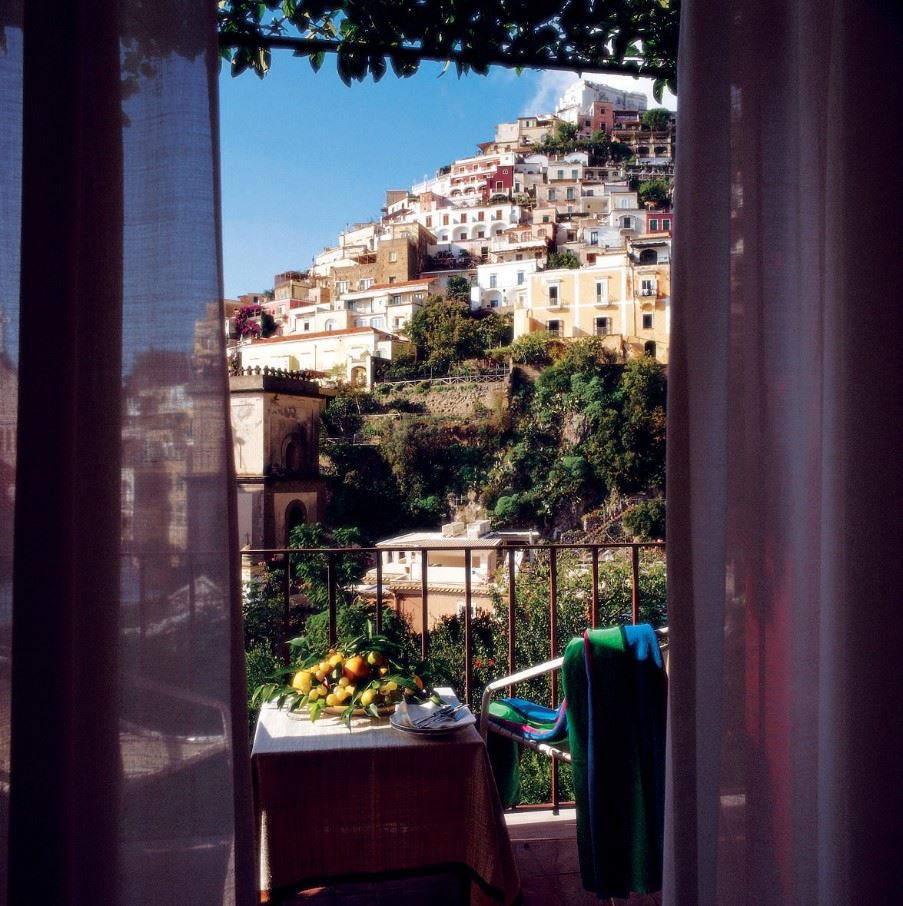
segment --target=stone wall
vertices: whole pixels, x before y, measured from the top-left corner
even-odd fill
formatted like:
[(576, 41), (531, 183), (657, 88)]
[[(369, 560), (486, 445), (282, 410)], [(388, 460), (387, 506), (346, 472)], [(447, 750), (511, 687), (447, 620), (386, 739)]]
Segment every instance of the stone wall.
[(394, 389), (388, 394), (375, 393), (376, 398), (385, 409), (386, 413), (417, 414), (464, 419), (478, 416), (486, 410), (493, 411), (500, 406), (507, 408), (510, 397), (510, 379), (503, 379), (498, 381), (483, 383), (438, 384), (425, 381)]

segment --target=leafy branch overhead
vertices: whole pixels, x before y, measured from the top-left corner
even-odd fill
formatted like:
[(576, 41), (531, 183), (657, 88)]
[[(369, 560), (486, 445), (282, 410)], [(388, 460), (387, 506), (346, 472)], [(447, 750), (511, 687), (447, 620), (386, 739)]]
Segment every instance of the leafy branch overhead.
[(309, 59), (315, 71), (322, 66), (327, 52), (336, 53), (337, 73), (347, 85), (370, 74), (376, 82), (391, 68), (400, 77), (414, 75), (423, 60), (438, 60), (454, 66), (458, 73), (486, 74), (490, 66), (618, 72), (655, 78), (654, 93), (659, 101), (664, 87), (676, 90), (679, 0), (536, 0), (530, 4), (517, 0), (352, 0), (330, 3), (319, 0), (220, 0), (218, 12), (221, 54), (231, 65), (233, 76), (250, 69), (262, 77), (270, 66), (272, 48), (286, 47)]

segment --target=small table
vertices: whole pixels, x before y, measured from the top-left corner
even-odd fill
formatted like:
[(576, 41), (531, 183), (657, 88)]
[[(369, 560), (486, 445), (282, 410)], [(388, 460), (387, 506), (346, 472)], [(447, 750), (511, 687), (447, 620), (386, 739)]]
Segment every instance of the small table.
[(469, 879), (470, 903), (513, 903), (518, 897), (520, 885), (500, 802), (484, 743), (473, 726), (433, 739), (397, 731), (384, 720), (354, 719), (350, 732), (337, 718), (323, 717), (311, 724), (305, 713), (290, 714), (270, 704), (261, 709), (252, 754), (255, 800), (260, 840), (262, 902), (301, 889), (349, 878), (368, 879), (383, 874), (415, 874), (452, 868)]

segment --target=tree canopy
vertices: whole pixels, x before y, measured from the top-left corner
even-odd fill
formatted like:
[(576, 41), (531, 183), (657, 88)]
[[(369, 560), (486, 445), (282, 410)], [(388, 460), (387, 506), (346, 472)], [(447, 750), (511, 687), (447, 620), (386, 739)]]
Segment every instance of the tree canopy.
[(667, 129), (670, 121), (671, 112), (665, 108), (658, 107), (648, 110), (644, 112), (641, 119), (642, 125), (646, 126), (652, 130), (659, 131)]
[(550, 270), (563, 268), (570, 269), (578, 269), (580, 266), (580, 261), (576, 254), (570, 249), (566, 249), (562, 251), (550, 251), (547, 256), (546, 268)]
[(664, 86), (675, 90), (680, 0), (563, 0), (525, 4), (516, 0), (494, 0), (478, 3), (468, 0), (423, 0), (419, 2), (391, 0), (324, 2), (320, 0), (221, 0), (217, 10), (222, 54), (236, 75), (249, 69), (263, 76), (270, 66), (272, 48), (287, 47), (308, 58), (315, 71), (320, 69), (328, 52), (336, 53), (337, 72), (346, 84), (371, 76), (378, 81), (390, 67), (401, 78), (415, 74), (422, 60), (438, 60), (454, 66), (459, 74), (470, 71), (484, 75), (492, 65), (585, 71), (608, 71), (653, 77), (655, 97), (660, 100)]
[(495, 313), (471, 313), (469, 305), (451, 298), (444, 300), (437, 296), (428, 298), (426, 303), (413, 317), (409, 325), (404, 328), (404, 332), (416, 348), (418, 361), (430, 368), (443, 373), (453, 362), (484, 356), (487, 350), (511, 342), (511, 327)]
[(638, 191), (638, 196), (641, 204), (656, 208), (666, 207), (671, 205), (671, 192), (669, 184), (666, 180), (657, 179), (643, 181), (639, 184)]

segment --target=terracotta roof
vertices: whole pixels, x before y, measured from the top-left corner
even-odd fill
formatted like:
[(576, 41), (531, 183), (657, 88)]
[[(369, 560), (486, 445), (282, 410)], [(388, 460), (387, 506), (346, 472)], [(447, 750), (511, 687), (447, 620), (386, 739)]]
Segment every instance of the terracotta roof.
[(269, 344), (335, 336), (345, 336), (353, 334), (362, 334), (371, 333), (390, 338), (392, 335), (385, 331), (368, 326), (345, 328), (330, 331), (308, 332), (254, 340), (251, 345), (262, 344)]
[[(383, 582), (383, 596), (394, 591), (414, 592), (419, 596), (422, 587), (420, 581), (397, 581), (389, 580)], [(434, 584), (428, 580), (427, 589), (430, 594), (442, 593), (463, 594), (465, 588), (464, 584)], [(472, 597), (489, 597), (494, 586), (491, 582), (484, 583), (471, 583)], [(358, 587), (358, 594), (366, 598), (375, 597), (376, 591), (375, 586), (372, 591), (369, 587)]]

